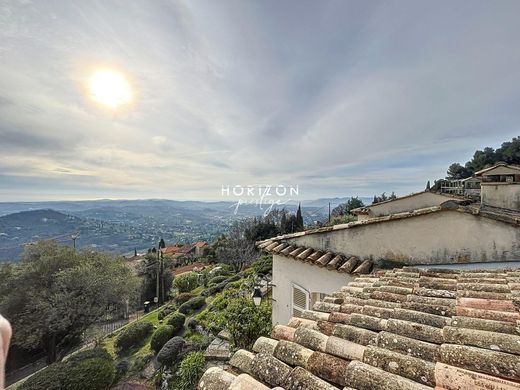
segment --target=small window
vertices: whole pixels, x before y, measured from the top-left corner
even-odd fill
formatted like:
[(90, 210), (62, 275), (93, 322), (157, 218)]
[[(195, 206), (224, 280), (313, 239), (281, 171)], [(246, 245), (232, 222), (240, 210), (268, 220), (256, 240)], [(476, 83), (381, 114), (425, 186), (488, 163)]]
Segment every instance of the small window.
[(303, 311), (309, 309), (309, 292), (294, 283), (292, 286), (292, 315), (298, 317), (302, 317)]

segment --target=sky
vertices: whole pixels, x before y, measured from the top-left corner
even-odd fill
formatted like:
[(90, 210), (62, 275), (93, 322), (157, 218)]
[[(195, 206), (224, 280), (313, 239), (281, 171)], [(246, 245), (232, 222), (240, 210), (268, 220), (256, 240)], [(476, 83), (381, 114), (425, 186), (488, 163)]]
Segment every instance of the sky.
[[(149, 198), (223, 200), (222, 187), (252, 185), (298, 187), (300, 199), (342, 196), (369, 196), (386, 191), (403, 195), (424, 189), (427, 180), (443, 177), (450, 163), (467, 161), (477, 148), (496, 147), (520, 133), (520, 2), (502, 0), (378, 1), (234, 0), (204, 1), (80, 0), (12, 1), (0, 0), (0, 201), (97, 199), (102, 198)], [(133, 92), (131, 101), (115, 108), (95, 102), (88, 88), (90, 77), (102, 68), (123, 74)]]

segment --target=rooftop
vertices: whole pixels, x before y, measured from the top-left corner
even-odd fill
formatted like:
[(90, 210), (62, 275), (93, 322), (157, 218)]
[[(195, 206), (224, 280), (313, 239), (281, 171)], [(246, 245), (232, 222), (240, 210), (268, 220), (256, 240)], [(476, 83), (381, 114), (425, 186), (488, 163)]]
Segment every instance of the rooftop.
[(293, 317), (287, 325), (277, 325), (273, 330), (270, 338), (260, 337), (256, 342), (252, 351), (238, 350), (230, 361), (233, 370), (227, 371), (217, 368), (208, 369), (199, 383), (199, 389), (263, 389), (276, 388), (308, 390), (358, 389), (365, 390), (414, 389), (520, 389), (520, 270), (464, 270), (422, 269), (406, 267), (376, 273), (358, 278), (302, 314), (302, 318)]

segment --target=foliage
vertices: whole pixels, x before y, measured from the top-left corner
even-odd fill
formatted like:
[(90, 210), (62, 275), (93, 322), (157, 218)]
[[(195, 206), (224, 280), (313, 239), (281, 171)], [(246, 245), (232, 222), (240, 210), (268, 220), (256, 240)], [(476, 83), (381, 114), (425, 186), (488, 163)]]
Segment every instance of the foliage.
[(352, 222), (357, 220), (357, 219), (354, 215), (348, 214), (345, 215), (333, 217), (330, 223), (330, 225), (344, 224), (347, 223)]
[(177, 295), (176, 295), (173, 300), (174, 300), (175, 304), (180, 305), (181, 305), (186, 302), (190, 299), (194, 297), (195, 297), (195, 295), (191, 293), (182, 293)]
[(60, 349), (64, 350), (80, 340), (80, 335), (92, 324), (108, 315), (119, 316), (124, 312), (127, 300), (132, 301), (137, 300), (140, 281), (124, 263), (122, 259), (92, 251), (75, 252), (72, 248), (60, 245), (52, 241), (40, 241), (35, 244), (26, 246), (22, 261), (9, 267), (7, 272), (1, 272), (2, 284), (0, 299), (0, 312), (9, 318), (14, 329), (13, 344), (24, 349), (45, 349), (48, 362), (56, 361)]
[(259, 257), (252, 265), (252, 270), (253, 268), (255, 274), (260, 275), (264, 275), (273, 273), (272, 272), (272, 266), (273, 262), (272, 255), (266, 255)]
[(179, 307), (178, 311), (183, 314), (189, 314), (201, 308), (205, 305), (205, 298), (202, 296), (198, 296), (189, 300), (183, 304)]
[(348, 199), (348, 201), (339, 205), (332, 210), (331, 215), (332, 217), (336, 217), (348, 215), (350, 214), (352, 210), (364, 206), (364, 203), (357, 197), (352, 197)]
[(158, 319), (161, 320), (162, 320), (169, 315), (177, 310), (177, 308), (176, 304), (171, 304), (171, 303), (164, 306), (161, 311), (159, 311), (158, 315)]
[(451, 164), (447, 172), (447, 179), (463, 179), (471, 176), (476, 172), (482, 169), (493, 165), (498, 162), (503, 161), (509, 164), (520, 165), (520, 137), (515, 137), (510, 141), (502, 143), (501, 147), (494, 149), (490, 147), (487, 147), (482, 150), (477, 150), (474, 154), (471, 160), (467, 161), (464, 166), (458, 163)]
[(198, 382), (204, 372), (205, 362), (204, 352), (192, 352), (188, 354), (182, 361), (179, 368), (178, 373), (179, 380), (176, 386), (176, 390), (191, 390), (196, 388)]
[(152, 332), (153, 328), (152, 323), (145, 321), (140, 321), (129, 325), (122, 330), (116, 337), (114, 345), (119, 351), (123, 351), (127, 349), (142, 343), (145, 338)]
[(226, 237), (219, 242), (219, 246), (216, 250), (216, 258), (221, 262), (232, 266), (234, 272), (238, 272), (242, 270), (244, 266), (248, 265), (257, 257), (257, 253), (254, 242), (248, 236), (247, 231), (252, 227), (248, 226), (255, 221), (253, 220), (246, 220), (242, 221), (236, 221), (231, 227)]
[[(156, 289), (157, 283), (157, 251), (147, 254), (144, 261), (139, 267), (138, 271), (143, 281), (142, 292), (143, 301), (153, 301), (153, 299), (157, 293)], [(166, 292), (170, 291), (173, 280), (174, 261), (168, 257), (164, 257), (162, 261), (163, 266), (161, 282), (164, 282), (164, 291)], [(166, 297), (159, 296), (161, 302), (165, 302)], [(159, 292), (160, 296), (162, 293), (162, 287)]]
[(176, 334), (183, 329), (186, 318), (182, 313), (177, 312), (172, 314), (166, 318), (166, 323), (174, 328), (174, 334)]
[(384, 192), (380, 195), (374, 195), (373, 201), (372, 204), (375, 204), (383, 202), (389, 200), (396, 199), (397, 197), (395, 193), (393, 192), (388, 196), (387, 197), (386, 192)]
[[(18, 387), (19, 390), (88, 390), (102, 390), (109, 389), (114, 379), (115, 371), (112, 360), (98, 357), (88, 357), (84, 359), (80, 359), (76, 358), (65, 361), (52, 364), (43, 370), (38, 372), (29, 378)], [(100, 352), (95, 350), (94, 354)]]
[(198, 275), (194, 272), (187, 272), (176, 277), (173, 282), (173, 287), (177, 289), (181, 293), (186, 293), (191, 291), (198, 286)]
[(152, 350), (156, 353), (160, 351), (164, 344), (174, 336), (175, 330), (174, 326), (168, 325), (162, 325), (154, 332), (150, 341), (150, 345)]
[(81, 361), (68, 367), (64, 388), (68, 390), (102, 390), (110, 388), (115, 376), (115, 369), (113, 363), (104, 359), (94, 358)]
[(256, 339), (261, 336), (269, 336), (271, 329), (271, 314), (272, 310), (270, 301), (262, 303), (259, 307), (255, 306), (251, 298), (242, 297), (231, 300), (228, 305), (224, 315), (226, 321), (227, 329), (231, 335), (231, 341), (236, 348), (251, 349)]
[(104, 359), (112, 362), (112, 357), (104, 348), (96, 347), (97, 348), (88, 349), (81, 351), (70, 356), (67, 360), (69, 363), (88, 359), (95, 358)]
[(212, 278), (209, 280), (209, 284), (217, 284), (227, 279), (227, 276), (223, 275), (219, 276), (216, 276)]
[(243, 274), (237, 274), (233, 276), (214, 286), (212, 286), (205, 290), (201, 292), (201, 295), (206, 297), (209, 296), (214, 295), (219, 292), (223, 290), (230, 283), (239, 280), (242, 275)]
[(157, 356), (157, 360), (160, 364), (165, 365), (170, 365), (179, 360), (181, 356), (182, 352), (185, 342), (182, 337), (176, 336), (167, 341), (164, 345), (159, 352)]
[(121, 359), (115, 366), (115, 374), (114, 383), (117, 382), (123, 378), (124, 376), (128, 371), (130, 367), (130, 362), (126, 359)]

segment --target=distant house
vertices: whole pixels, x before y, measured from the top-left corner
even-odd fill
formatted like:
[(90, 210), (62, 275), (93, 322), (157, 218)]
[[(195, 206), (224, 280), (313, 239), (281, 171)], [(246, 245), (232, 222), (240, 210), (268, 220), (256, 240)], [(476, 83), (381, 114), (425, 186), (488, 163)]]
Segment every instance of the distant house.
[(442, 180), (440, 191), (447, 194), (463, 196), (472, 198), (476, 198), (480, 197), (480, 186), (481, 180), (476, 177), (468, 177), (468, 178), (456, 180)]
[(203, 255), (204, 247), (205, 249), (208, 245), (206, 242), (202, 241), (198, 241), (194, 244), (195, 248), (195, 254), (201, 256), (199, 255)]
[(199, 241), (193, 244), (185, 244), (183, 245), (179, 244), (171, 246), (167, 246), (161, 249), (163, 255), (166, 255), (176, 257), (181, 255), (185, 255), (192, 254), (198, 256), (202, 255), (204, 249), (208, 244), (202, 241)]
[(482, 204), (493, 207), (516, 210), (520, 210), (520, 167), (503, 163), (499, 163), (491, 167), (476, 172), (475, 176), (481, 180), (481, 192)]

